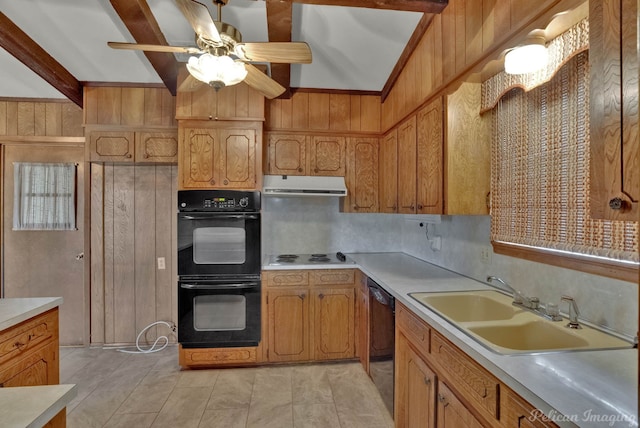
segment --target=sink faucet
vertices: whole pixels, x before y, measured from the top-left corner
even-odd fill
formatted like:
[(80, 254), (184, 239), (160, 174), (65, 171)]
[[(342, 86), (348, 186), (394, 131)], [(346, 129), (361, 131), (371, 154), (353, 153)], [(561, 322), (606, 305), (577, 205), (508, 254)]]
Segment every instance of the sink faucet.
[(524, 296), (520, 292), (516, 290), (503, 280), (501, 278), (494, 276), (488, 276), (486, 280), (490, 283), (494, 281), (496, 281), (502, 284), (512, 293), (513, 297), (513, 303), (519, 305), (523, 305), (525, 300)]
[[(540, 306), (540, 301), (538, 297), (530, 297), (524, 296), (520, 291), (516, 290), (503, 280), (501, 278), (494, 276), (488, 276), (486, 280), (490, 283), (495, 281), (500, 283), (513, 293), (513, 300), (512, 305), (529, 311), (553, 321), (562, 321), (563, 319), (557, 312), (547, 311), (548, 307)], [(575, 329), (580, 327), (571, 327)], [(576, 323), (577, 325), (577, 318)]]
[(578, 321), (578, 316), (580, 313), (577, 305), (574, 299), (569, 296), (564, 295), (561, 297), (561, 301), (565, 301), (569, 303), (569, 322), (566, 327), (574, 329), (581, 329), (582, 327)]

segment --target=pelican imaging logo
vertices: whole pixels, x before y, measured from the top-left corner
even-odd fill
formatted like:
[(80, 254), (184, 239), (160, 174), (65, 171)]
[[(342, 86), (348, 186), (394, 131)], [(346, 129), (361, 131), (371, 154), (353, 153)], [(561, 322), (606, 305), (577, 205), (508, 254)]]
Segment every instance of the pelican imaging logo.
[(560, 423), (561, 422), (571, 422), (578, 425), (588, 423), (599, 424), (599, 426), (627, 426), (632, 427), (637, 426), (637, 417), (633, 415), (615, 414), (605, 414), (593, 412), (593, 409), (588, 409), (581, 414), (565, 415), (553, 409), (547, 414), (537, 408), (529, 414), (528, 420), (532, 422), (536, 421)]

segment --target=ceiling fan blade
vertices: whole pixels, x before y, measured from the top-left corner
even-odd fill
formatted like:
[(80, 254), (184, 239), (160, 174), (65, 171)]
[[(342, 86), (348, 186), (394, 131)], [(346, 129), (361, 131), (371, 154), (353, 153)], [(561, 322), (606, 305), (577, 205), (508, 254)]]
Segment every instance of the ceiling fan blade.
[(236, 53), (242, 59), (250, 61), (263, 61), (277, 63), (295, 63), (308, 64), (312, 62), (312, 53), (307, 43), (303, 42), (255, 42), (251, 43), (240, 43), (236, 45)]
[(244, 80), (249, 86), (260, 92), (269, 99), (275, 98), (285, 92), (287, 88), (285, 88), (251, 64), (245, 63), (245, 67), (247, 71), (247, 75)]
[(195, 54), (199, 54), (204, 52), (198, 48), (192, 47), (165, 46), (163, 45), (139, 44), (134, 43), (112, 42), (107, 42), (108, 46), (115, 49), (136, 50), (159, 52), (184, 53)]
[(222, 43), (220, 35), (210, 14), (208, 9), (205, 5), (194, 0), (175, 0), (183, 13), (198, 36), (214, 44), (218, 44)]
[(187, 74), (186, 78), (180, 83), (177, 89), (178, 92), (191, 92), (195, 91), (205, 84), (201, 81), (195, 78), (191, 74)]

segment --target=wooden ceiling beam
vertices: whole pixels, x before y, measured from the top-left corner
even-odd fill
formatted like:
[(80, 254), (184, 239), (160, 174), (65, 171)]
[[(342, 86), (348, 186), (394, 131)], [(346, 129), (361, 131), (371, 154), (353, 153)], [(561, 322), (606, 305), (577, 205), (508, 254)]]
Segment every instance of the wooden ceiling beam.
[[(137, 43), (159, 45), (169, 45), (162, 32), (146, 1), (147, 0), (109, 0), (113, 7)], [(175, 57), (172, 53), (155, 52), (145, 51), (144, 54), (147, 58), (172, 95), (176, 96), (177, 79), (179, 64)]]
[[(267, 25), (268, 31), (268, 40), (271, 42), (292, 42), (292, 4), (290, 1), (272, 0), (266, 0)], [(290, 64), (285, 64), (271, 63), (271, 78), (283, 86), (287, 90), (277, 98), (289, 99), (292, 96), (290, 79), (291, 75), (291, 68)]]
[(24, 32), (4, 14), (0, 11), (0, 46), (42, 78), (73, 102), (82, 108), (83, 105), (83, 88), (81, 83), (65, 68)]
[(289, 0), (298, 3), (316, 5), (337, 6), (382, 9), (419, 12), (434, 14), (441, 13), (448, 4), (448, 0)]

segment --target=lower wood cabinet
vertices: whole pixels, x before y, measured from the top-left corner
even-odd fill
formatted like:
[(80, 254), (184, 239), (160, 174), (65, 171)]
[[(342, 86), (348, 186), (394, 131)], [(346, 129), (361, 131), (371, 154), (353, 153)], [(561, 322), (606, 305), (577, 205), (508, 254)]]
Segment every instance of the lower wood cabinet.
[(268, 327), (262, 331), (266, 334), (266, 360), (272, 362), (304, 361), (315, 360), (348, 359), (355, 358), (355, 269), (333, 269), (332, 270), (286, 271), (265, 271), (264, 276), (266, 316), (262, 322)]
[[(0, 332), (0, 387), (51, 385), (59, 384), (59, 311), (57, 307), (42, 314), (38, 315), (12, 327)], [(62, 409), (46, 426), (50, 427), (66, 427), (66, 410)]]
[(541, 417), (534, 407), (500, 381), (466, 354), (433, 329), (401, 303), (396, 302), (396, 307), (395, 410), (395, 428), (453, 428), (468, 427), (473, 428), (485, 426), (510, 428), (514, 427), (543, 428), (557, 427), (554, 423)]

